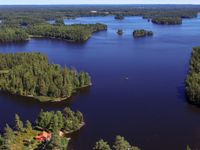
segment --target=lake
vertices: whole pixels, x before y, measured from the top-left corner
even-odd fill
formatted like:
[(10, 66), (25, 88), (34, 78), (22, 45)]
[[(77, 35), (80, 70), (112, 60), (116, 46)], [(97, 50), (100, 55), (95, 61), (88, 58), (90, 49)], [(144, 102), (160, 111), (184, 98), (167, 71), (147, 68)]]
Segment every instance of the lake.
[[(195, 148), (200, 148), (200, 108), (187, 103), (184, 87), (184, 82), (189, 68), (189, 63), (192, 47), (200, 45), (200, 14), (196, 19), (184, 19), (182, 25), (168, 26), (155, 25), (140, 17), (126, 17), (123, 21), (115, 20), (113, 16), (99, 17), (84, 17), (71, 20), (65, 20), (65, 24), (82, 23), (93, 23), (100, 22), (108, 25), (108, 31), (103, 31), (95, 34), (85, 43), (78, 44), (65, 42), (61, 40), (45, 39), (33, 39), (27, 42), (18, 44), (6, 44), (0, 45), (0, 52), (4, 53), (17, 52), (28, 52), (39, 51), (49, 56), (50, 61), (65, 66), (65, 65), (89, 72), (92, 77), (93, 83), (93, 87), (82, 90), (66, 101), (55, 103), (43, 103), (27, 98), (0, 93), (0, 128), (2, 130), (6, 123), (14, 126), (14, 114), (18, 113), (24, 121), (29, 119), (33, 122), (41, 109), (48, 110), (59, 110), (69, 106), (75, 110), (80, 110), (85, 115), (86, 126), (78, 132), (72, 135), (71, 148), (77, 150), (87, 150), (92, 149), (96, 141), (102, 138), (106, 140), (110, 143), (114, 141), (116, 135), (123, 135), (133, 145), (137, 145), (143, 150), (167, 150), (171, 149), (178, 150), (183, 150), (188, 144)], [(153, 37), (134, 39), (132, 35), (133, 30), (143, 28), (155, 32)], [(118, 36), (116, 32), (118, 28), (125, 30), (123, 36)]]

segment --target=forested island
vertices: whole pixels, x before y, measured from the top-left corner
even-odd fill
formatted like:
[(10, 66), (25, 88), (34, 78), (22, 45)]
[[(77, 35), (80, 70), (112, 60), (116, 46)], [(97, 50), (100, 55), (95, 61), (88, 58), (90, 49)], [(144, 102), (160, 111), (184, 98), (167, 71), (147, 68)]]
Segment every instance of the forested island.
[(62, 68), (60, 65), (56, 64), (49, 63), (48, 57), (40, 53), (13, 53), (9, 54), (0, 54), (0, 91), (8, 92), (12, 94), (16, 94), (21, 96), (32, 97), (41, 101), (41, 102), (50, 101), (58, 101), (63, 100), (68, 98), (75, 92), (79, 89), (86, 87), (91, 85), (91, 78), (87, 72), (82, 72), (78, 73), (75, 69), (70, 69), (66, 67)]
[(146, 30), (142, 29), (138, 29), (140, 30), (134, 30), (133, 32), (133, 36), (136, 38), (145, 37), (149, 36), (153, 36), (153, 32), (151, 31)]
[(124, 16), (119, 14), (115, 16), (115, 19), (118, 20), (123, 20), (124, 18)]
[(178, 17), (161, 17), (157, 18), (154, 18), (152, 19), (152, 23), (156, 24), (165, 25), (175, 25), (182, 24), (182, 18)]
[(62, 150), (66, 150), (68, 146), (69, 140), (70, 139), (65, 136), (80, 129), (85, 123), (84, 124), (84, 119), (82, 113), (79, 111), (73, 112), (70, 108), (66, 107), (63, 111), (48, 111), (44, 112), (43, 109), (39, 114), (36, 120), (33, 124), (28, 120), (27, 120), (25, 124), (16, 113), (15, 118), (15, 126), (16, 127), (12, 128), (7, 124), (5, 128), (4, 127), (4, 132), (2, 136), (0, 134), (0, 149), (11, 150), (15, 149), (18, 150), (24, 150), (47, 149), (51, 150), (55, 149)]
[(82, 42), (86, 41), (91, 37), (92, 33), (100, 31), (107, 30), (107, 25), (106, 25), (98, 23), (96, 24), (85, 24), (87, 25), (82, 24), (70, 25), (66, 26), (62, 25), (53, 25), (45, 24), (32, 26), (27, 29), (27, 33), (33, 37), (45, 37), (52, 38), (63, 39), (68, 41), (77, 42)]
[(123, 35), (123, 30), (122, 29), (118, 29), (117, 32), (118, 35)]
[(190, 67), (188, 68), (190, 68), (186, 81), (186, 91), (188, 98), (189, 102), (191, 102), (191, 103), (199, 105), (200, 103), (200, 89), (199, 91), (200, 87), (200, 47), (196, 47), (194, 48), (193, 49), (192, 54), (190, 62)]
[(55, 25), (45, 24), (41, 24), (29, 26), (27, 28), (13, 27), (14, 28), (8, 27), (0, 27), (0, 42), (3, 43), (14, 42), (18, 42), (25, 41), (32, 37), (46, 37), (51, 38), (62, 39), (73, 42), (83, 42), (88, 40), (94, 32), (103, 31), (103, 30), (107, 30), (107, 26), (106, 25), (97, 23), (98, 24), (90, 24), (84, 25), (80, 24), (72, 25), (63, 25), (63, 24), (62, 20), (56, 20), (56, 21)]

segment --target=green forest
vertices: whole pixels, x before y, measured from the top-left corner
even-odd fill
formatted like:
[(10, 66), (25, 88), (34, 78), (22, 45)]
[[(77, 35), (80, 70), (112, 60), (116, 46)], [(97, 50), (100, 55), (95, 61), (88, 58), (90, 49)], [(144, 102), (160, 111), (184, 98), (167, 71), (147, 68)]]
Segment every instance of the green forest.
[(31, 37), (45, 37), (52, 38), (63, 39), (68, 41), (79, 42), (83, 42), (89, 39), (94, 32), (102, 31), (103, 30), (107, 30), (107, 26), (106, 25), (97, 23), (98, 24), (94, 24), (80, 25), (82, 24), (76, 25), (62, 25), (65, 24), (61, 21), (63, 20), (56, 20), (56, 21), (55, 25), (51, 25), (46, 23), (45, 24), (41, 24), (29, 26), (25, 28), (13, 27), (14, 28), (3, 26), (4, 27), (0, 27), (0, 42), (2, 43), (15, 42), (19, 42), (28, 40)]
[(134, 30), (133, 32), (133, 36), (137, 38), (142, 37), (153, 36), (153, 32), (151, 31), (146, 30), (142, 29), (138, 29), (140, 30)]
[[(101, 6), (66, 6), (62, 5), (64, 6), (44, 6), (40, 7), (34, 6), (19, 6), (15, 7), (9, 6), (1, 6), (0, 9), (0, 20), (2, 20), (3, 25), (12, 26), (29, 25), (33, 25), (41, 23), (45, 23), (47, 21), (52, 20), (56, 20), (62, 18), (74, 18), (84, 16), (99, 16), (112, 15), (117, 16), (115, 15), (132, 16), (141, 16), (145, 18), (162, 17), (173, 17), (188, 18), (192, 18), (197, 17), (197, 14), (200, 10), (198, 6), (189, 6), (191, 7), (183, 6), (169, 6), (171, 7), (165, 6), (147, 6), (142, 8), (142, 10), (140, 6), (127, 5), (125, 6), (110, 6), (104, 6), (103, 10)], [(93, 10), (97, 11), (95, 12), (97, 13), (92, 13)]]
[(91, 37), (92, 33), (104, 30), (107, 30), (107, 26), (106, 25), (97, 23), (98, 24), (92, 24), (82, 25), (84, 24), (77, 25), (79, 24), (73, 25), (64, 26), (62, 25), (53, 25), (45, 24), (32, 26), (27, 29), (27, 32), (34, 37), (34, 36), (38, 37), (39, 36), (53, 38), (64, 39), (70, 41), (79, 42), (83, 42), (87, 40)]
[(15, 42), (24, 41), (28, 40), (29, 36), (25, 30), (18, 28), (12, 28), (2, 27), (4, 28), (0, 28), (0, 43)]
[(193, 49), (192, 54), (190, 62), (190, 68), (186, 81), (186, 91), (189, 101), (189, 102), (199, 105), (200, 103), (200, 89), (199, 91), (200, 87), (200, 47), (196, 47), (194, 48)]
[[(4, 132), (2, 136), (0, 134), (0, 149), (11, 150), (30, 150), (39, 149), (37, 150), (43, 149), (56, 150), (54, 149), (62, 150), (66, 150), (68, 146), (69, 139), (66, 138), (66, 135), (72, 132), (74, 132), (80, 129), (84, 124), (84, 119), (82, 113), (78, 111), (74, 112), (70, 108), (66, 107), (63, 111), (48, 111), (44, 112), (43, 109), (39, 114), (36, 120), (33, 124), (28, 120), (24, 123), (20, 118), (18, 114), (15, 115), (15, 126), (16, 127), (12, 128), (7, 124), (5, 128), (4, 127)], [(47, 132), (52, 134), (51, 138), (47, 141), (39, 141), (35, 139), (36, 136), (43, 131)], [(64, 135), (59, 135), (60, 131), (64, 133)]]
[(83, 114), (79, 111), (75, 111), (77, 112), (72, 111), (69, 107), (65, 107), (62, 112), (60, 111), (46, 111), (46, 112), (42, 110), (41, 111), (38, 116), (38, 117), (35, 122), (36, 123), (36, 127), (46, 131), (62, 131), (67, 134), (68, 134), (75, 131), (79, 130), (84, 124), (84, 119)]
[(156, 24), (165, 25), (175, 25), (182, 24), (182, 18), (178, 17), (161, 17), (157, 18), (154, 18), (152, 19), (152, 23)]
[(9, 54), (0, 54), (0, 90), (14, 94), (25, 96), (33, 97), (41, 101), (57, 101), (61, 100), (66, 99), (72, 95), (77, 90), (81, 88), (86, 87), (91, 85), (91, 78), (87, 72), (82, 72), (78, 73), (75, 69), (70, 69), (66, 67), (62, 68), (57, 64), (53, 64), (49, 63), (47, 56), (40, 53), (14, 53)]

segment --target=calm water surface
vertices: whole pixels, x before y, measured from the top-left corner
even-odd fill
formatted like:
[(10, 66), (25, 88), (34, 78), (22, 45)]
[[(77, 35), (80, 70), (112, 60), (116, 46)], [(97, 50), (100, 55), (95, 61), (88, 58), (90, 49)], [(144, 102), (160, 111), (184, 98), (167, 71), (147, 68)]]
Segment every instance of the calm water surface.
[[(75, 95), (68, 101), (64, 101), (60, 103), (40, 103), (31, 99), (3, 94), (0, 95), (0, 127), (2, 130), (6, 122), (13, 126), (14, 114), (17, 113), (21, 116), (23, 120), (29, 119), (33, 121), (41, 109), (48, 110), (57, 110), (69, 106), (76, 110), (78, 109), (85, 114), (86, 126), (80, 131), (73, 136), (71, 147), (76, 150), (90, 150), (96, 141), (102, 138), (110, 142), (114, 142), (114, 137), (119, 134), (126, 137), (131, 144), (137, 145), (144, 150), (183, 150), (186, 144), (190, 144), (193, 147), (200, 148), (200, 108), (188, 104), (184, 92), (184, 82), (188, 69), (188, 64), (192, 47), (200, 45), (200, 18), (184, 20), (182, 25), (172, 26), (163, 26), (155, 25), (139, 17), (127, 17), (121, 21), (114, 20), (113, 16), (106, 17), (88, 17), (78, 18), (74, 20), (65, 20), (66, 24), (77, 23), (94, 23), (99, 22), (108, 24), (108, 31), (99, 32), (93, 35), (90, 40), (83, 44), (66, 43), (65, 41), (44, 39), (33, 39), (27, 43), (17, 44), (0, 45), (0, 52), (4, 53), (17, 52), (27, 52), (38, 51), (48, 55), (51, 62), (57, 63), (63, 66), (65, 65), (75, 67), (79, 70), (83, 70), (87, 71), (91, 74), (93, 81), (93, 87), (81, 91)], [(138, 39), (132, 38), (132, 30), (142, 28), (151, 30), (155, 33), (154, 37)], [(119, 27), (124, 30), (124, 36), (117, 36), (116, 31)]]

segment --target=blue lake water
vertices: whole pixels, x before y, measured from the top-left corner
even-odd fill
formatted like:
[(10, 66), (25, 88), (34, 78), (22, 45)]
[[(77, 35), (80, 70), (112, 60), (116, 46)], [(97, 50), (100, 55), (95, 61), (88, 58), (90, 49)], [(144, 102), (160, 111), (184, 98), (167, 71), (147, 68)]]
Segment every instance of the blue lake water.
[[(99, 32), (95, 34), (85, 43), (80, 44), (70, 43), (60, 40), (44, 39), (33, 39), (25, 43), (17, 44), (8, 44), (0, 45), (0, 52), (4, 53), (17, 52), (27, 52), (38, 51), (48, 55), (51, 62), (57, 63), (63, 66), (67, 65), (82, 70), (87, 71), (91, 74), (93, 82), (93, 87), (81, 91), (68, 100), (58, 103), (40, 103), (32, 99), (2, 94), (0, 96), (0, 121), (1, 119), (0, 127), (2, 130), (6, 123), (13, 125), (14, 118), (14, 114), (17, 113), (21, 116), (23, 120), (29, 119), (33, 121), (41, 109), (48, 110), (57, 110), (69, 106), (76, 110), (80, 110), (85, 115), (86, 126), (74, 135), (71, 142), (71, 147), (76, 150), (88, 150), (92, 148), (96, 141), (102, 138), (112, 143), (116, 135), (123, 135), (131, 144), (139, 146), (142, 150), (183, 150), (187, 144), (195, 148), (200, 148), (200, 108), (188, 104), (185, 94), (184, 87), (184, 83), (188, 70), (189, 61), (192, 47), (200, 45), (200, 17), (193, 19), (185, 19), (182, 25), (168, 26), (155, 25), (140, 17), (126, 17), (123, 21), (115, 20), (113, 16), (107, 16), (105, 17), (84, 17), (71, 20), (65, 20), (65, 24), (80, 23), (104, 23), (108, 25), (108, 31)], [(132, 35), (133, 30), (142, 28), (154, 31), (154, 37), (134, 39)], [(124, 30), (124, 36), (119, 36), (115, 33), (119, 28)]]

